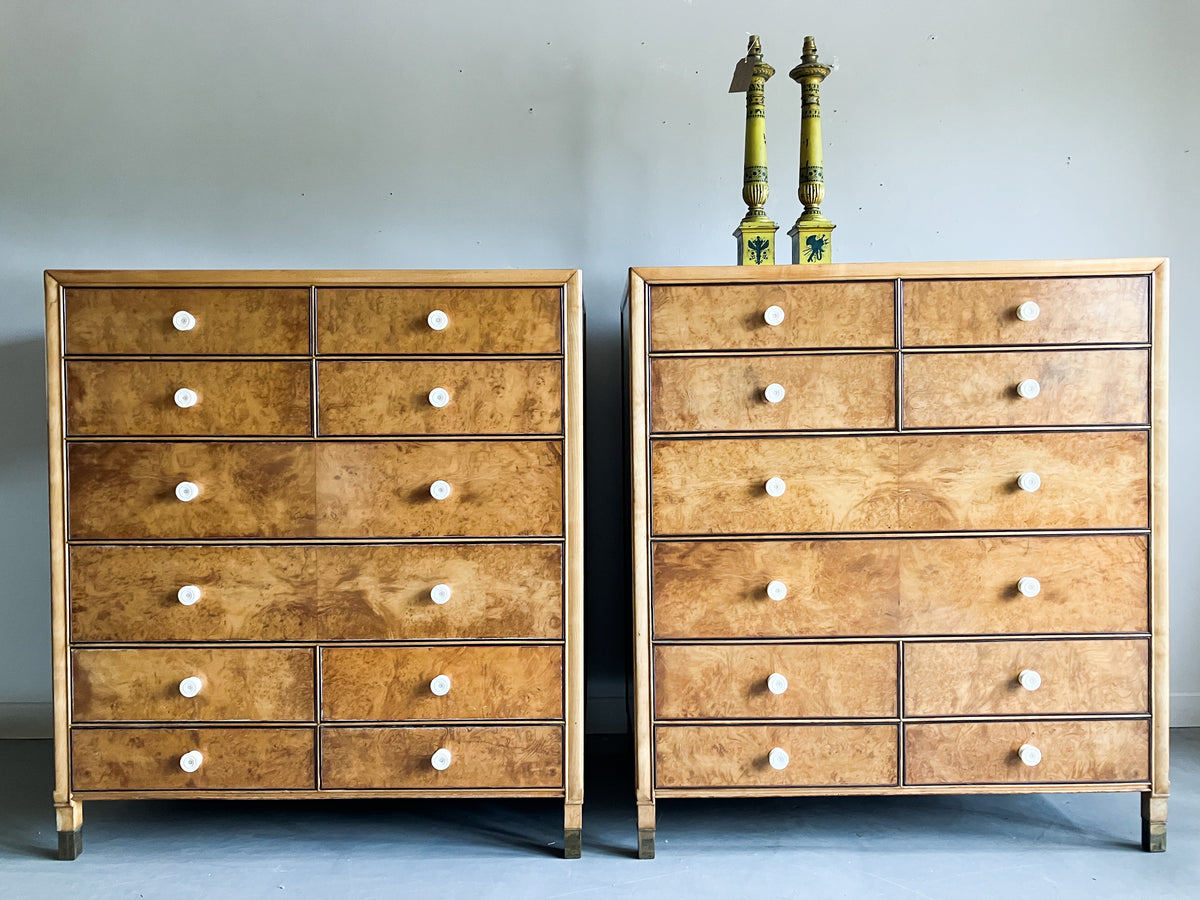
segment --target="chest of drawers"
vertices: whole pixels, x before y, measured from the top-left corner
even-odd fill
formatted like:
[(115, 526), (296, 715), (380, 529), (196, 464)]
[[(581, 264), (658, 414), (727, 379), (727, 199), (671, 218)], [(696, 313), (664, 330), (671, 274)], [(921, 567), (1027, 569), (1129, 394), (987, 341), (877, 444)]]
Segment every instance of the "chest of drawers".
[(639, 856), (653, 857), (657, 799), (716, 796), (1127, 791), (1141, 793), (1144, 849), (1164, 850), (1167, 794), (1167, 262), (1153, 259), (1030, 263), (967, 263), (632, 270), (628, 301), (637, 785)]
[(563, 799), (565, 856), (580, 854), (582, 791), (582, 300), (578, 271), (137, 272), (47, 272), (47, 311), (57, 809), (60, 856), (73, 859), (81, 849), (83, 801), (132, 798), (539, 797)]

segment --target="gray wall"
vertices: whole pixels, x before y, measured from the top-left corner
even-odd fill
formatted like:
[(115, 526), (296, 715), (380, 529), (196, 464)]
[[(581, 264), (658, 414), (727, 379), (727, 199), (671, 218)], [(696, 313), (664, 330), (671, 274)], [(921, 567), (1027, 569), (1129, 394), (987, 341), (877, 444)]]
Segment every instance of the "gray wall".
[(730, 264), (739, 217), (743, 98), (725, 93), (749, 31), (762, 34), (766, 57), (778, 70), (766, 94), (774, 191), (767, 209), (785, 230), (796, 217), (799, 88), (786, 78), (806, 33), (816, 33), (823, 59), (837, 67), (823, 88), (828, 213), (836, 223), (836, 259), (842, 262), (1170, 255), (1173, 275), (1172, 464), (1174, 707), (1177, 724), (1200, 724), (1200, 555), (1193, 550), (1197, 528), (1200, 356), (1193, 344), (1200, 313), (1191, 301), (1200, 265), (1200, 134), (1196, 114), (1200, 4), (1162, 0), (1017, 0), (1004, 3), (864, 0), (815, 5), (788, 1), (642, 0), (407, 3), (400, 0), (0, 0), (0, 701), (8, 721), (42, 722), (50, 691), (41, 271), (47, 267), (390, 268), (581, 267), (587, 304), (588, 664), (596, 724), (619, 722), (627, 634), (622, 583), (619, 309), (629, 265)]

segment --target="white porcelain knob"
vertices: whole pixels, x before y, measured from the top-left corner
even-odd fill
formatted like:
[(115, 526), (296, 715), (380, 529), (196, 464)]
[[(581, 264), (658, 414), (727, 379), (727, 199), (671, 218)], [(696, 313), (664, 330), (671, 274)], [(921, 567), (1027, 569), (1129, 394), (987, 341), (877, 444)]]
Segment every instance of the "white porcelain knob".
[(778, 601), (782, 601), (787, 595), (787, 587), (784, 582), (777, 580), (771, 580), (768, 584), (766, 588), (767, 595), (771, 600)]
[(445, 748), (440, 748), (431, 756), (431, 763), (434, 769), (441, 771), (448, 769), (452, 761), (451, 751)]
[(451, 487), (448, 482), (439, 479), (433, 482), (430, 487), (430, 494), (434, 499), (439, 501), (447, 499), (451, 493)]
[(786, 692), (788, 685), (788, 681), (786, 677), (779, 673), (772, 673), (767, 679), (767, 687), (770, 692), (775, 695), (780, 695)]
[(772, 305), (765, 310), (763, 316), (765, 322), (771, 326), (778, 326), (785, 320), (785, 313), (783, 309), (776, 305)]
[(1035, 301), (1027, 301), (1022, 303), (1017, 307), (1016, 314), (1018, 319), (1022, 321), (1034, 321), (1040, 316), (1040, 307)]
[(180, 310), (175, 313), (172, 318), (172, 323), (176, 330), (183, 332), (192, 330), (196, 324), (196, 318), (189, 312), (185, 310)]
[(1018, 487), (1022, 490), (1028, 492), (1036, 492), (1041, 486), (1042, 482), (1040, 476), (1034, 472), (1026, 472), (1019, 475), (1017, 481)]
[(1027, 743), (1021, 745), (1018, 751), (1018, 755), (1022, 763), (1030, 767), (1038, 766), (1042, 759), (1042, 753), (1036, 746)]
[(1017, 583), (1017, 589), (1023, 596), (1031, 598), (1038, 596), (1041, 590), (1041, 586), (1040, 582), (1037, 578), (1030, 576), (1022, 576)]
[(201, 597), (201, 591), (199, 587), (195, 585), (186, 585), (178, 588), (177, 597), (179, 603), (185, 606), (191, 606), (198, 602)]
[(1040, 395), (1040, 383), (1035, 379), (1024, 379), (1018, 383), (1016, 390), (1019, 396), (1025, 399), (1033, 399)]
[(790, 762), (790, 758), (787, 752), (783, 749), (779, 747), (772, 748), (768, 755), (768, 762), (773, 769), (782, 770), (786, 768)]
[(189, 502), (195, 499), (199, 495), (200, 489), (195, 483), (188, 481), (178, 483), (175, 489), (175, 494), (178, 499), (183, 502)]
[(436, 696), (444, 696), (449, 693), (451, 686), (451, 680), (448, 675), (442, 674), (432, 679), (430, 683), (430, 690)]
[(174, 395), (174, 402), (180, 408), (189, 408), (195, 405), (198, 401), (198, 396), (195, 391), (187, 388), (179, 388)]
[(763, 393), (766, 400), (773, 404), (781, 402), (784, 398), (786, 393), (784, 387), (778, 383), (772, 383), (765, 388)]
[(187, 752), (180, 757), (179, 762), (180, 768), (185, 772), (192, 773), (198, 770), (203, 762), (203, 754), (198, 750), (193, 750)]
[(428, 396), (429, 402), (434, 408), (442, 408), (448, 405), (450, 401), (450, 395), (448, 391), (443, 388), (438, 387), (431, 390)]
[(444, 605), (450, 600), (452, 592), (450, 585), (443, 583), (439, 583), (432, 588), (430, 592), (430, 598), (435, 604)]
[(199, 694), (203, 686), (200, 677), (192, 676), (182, 679), (178, 686), (179, 693), (186, 698), (192, 698)]
[(1036, 670), (1026, 669), (1020, 672), (1018, 676), (1018, 681), (1022, 687), (1028, 691), (1035, 691), (1039, 689), (1042, 683), (1042, 679), (1040, 675)]
[(428, 314), (427, 319), (427, 323), (430, 328), (436, 331), (440, 331), (446, 329), (449, 323), (448, 315), (443, 311), (439, 309), (435, 309)]
[(771, 477), (765, 484), (765, 489), (767, 494), (772, 497), (779, 497), (783, 495), (786, 489), (786, 485), (782, 478), (776, 477)]

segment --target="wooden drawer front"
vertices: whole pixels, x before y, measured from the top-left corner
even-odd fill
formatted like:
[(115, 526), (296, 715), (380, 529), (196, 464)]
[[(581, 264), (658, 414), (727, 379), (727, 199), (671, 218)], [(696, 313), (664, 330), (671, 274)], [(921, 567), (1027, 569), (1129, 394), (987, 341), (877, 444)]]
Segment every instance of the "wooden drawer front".
[[(284, 790), (316, 788), (314, 737), (312, 728), (202, 728), (198, 729), (156, 728), (79, 728), (72, 730), (71, 745), (72, 783), (76, 791)], [(195, 750), (202, 755), (201, 766), (189, 774), (181, 768), (180, 758)]]
[[(852, 355), (687, 357), (661, 357), (650, 360), (652, 432), (798, 430), (892, 428), (895, 424), (895, 356), (890, 354), (860, 354)], [(783, 399), (771, 402), (764, 392), (773, 384), (784, 388)]]
[[(912, 785), (961, 784), (1146, 782), (1149, 777), (1149, 722), (1145, 720), (1056, 721), (912, 724), (905, 726), (905, 755), (906, 783)], [(1038, 748), (1042, 758), (1036, 766), (1025, 765), (1017, 752), (1025, 744)]]
[[(311, 435), (310, 365), (304, 362), (228, 361), (76, 361), (67, 363), (67, 433), (75, 435)], [(197, 395), (195, 405), (180, 408), (175, 399), (178, 389), (189, 389)]]
[[(910, 354), (904, 356), (904, 425), (912, 428), (1065, 425), (1148, 424), (1148, 350), (1053, 351), (984, 353)], [(1035, 381), (1040, 392), (1028, 399), (1018, 394), (1018, 385)]]
[[(322, 729), (321, 785), (323, 789), (396, 790), (407, 789), (562, 788), (564, 751), (562, 727), (550, 725), (532, 726), (382, 727), (329, 727)], [(432, 767), (432, 755), (443, 749), (450, 752), (450, 765), (442, 771)]]
[[(893, 347), (895, 343), (895, 289), (893, 281), (871, 282), (825, 282), (736, 285), (656, 285), (651, 288), (649, 310), (651, 351), (732, 350)], [(783, 321), (772, 327), (763, 317), (770, 306), (778, 306), (785, 312)]]
[[(656, 785), (660, 788), (736, 788), (877, 785), (895, 785), (898, 781), (898, 742), (896, 725), (738, 725), (710, 725), (658, 726), (655, 731)], [(772, 748), (782, 748), (789, 756), (785, 769), (773, 769), (768, 759)]]
[[(69, 510), (69, 537), (76, 539), (145, 539), (282, 537), (313, 535), (315, 480), (312, 443), (166, 443), (122, 442), (118, 443), (74, 443), (68, 446)], [(199, 486), (199, 496), (184, 503), (176, 495), (176, 487), (185, 480)]]
[[(1144, 343), (1148, 341), (1149, 279), (1144, 276), (1124, 277), (903, 281), (904, 339), (905, 346), (947, 345), (968, 346), (991, 345), (1102, 343)], [(1030, 300), (1039, 306), (1037, 318), (1024, 322), (1017, 315), (1018, 306)]]
[[(557, 544), (468, 544), (462, 545), (352, 546), (319, 547), (317, 579), (318, 637), (319, 641), (502, 638), (560, 640), (563, 636), (562, 547)], [(439, 605), (430, 593), (441, 584), (449, 589), (449, 599)]]
[[(309, 289), (301, 288), (146, 288), (67, 288), (65, 294), (65, 352), (69, 354), (128, 354), (301, 355), (309, 353)], [(190, 330), (179, 331), (172, 322), (177, 311), (190, 312), (196, 322)]]
[[(728, 644), (655, 646), (654, 651), (655, 707), (658, 719), (794, 718), (884, 717), (897, 715), (897, 647), (892, 643), (781, 645)], [(786, 680), (772, 685), (782, 693), (774, 693), (767, 682), (780, 674)]]
[[(468, 288), (322, 288), (317, 291), (317, 351), (322, 354), (553, 354), (562, 351), (562, 291), (558, 288)], [(428, 318), (436, 309), (446, 313), (447, 325), (439, 330), (430, 326)]]
[[(320, 430), (322, 434), (556, 434), (562, 431), (562, 363), (556, 360), (373, 361), (323, 361), (318, 365)], [(440, 387), (450, 398), (441, 408), (432, 405), (431, 392)]]
[[(905, 714), (912, 717), (941, 716), (1144, 713), (1148, 711), (1148, 643), (1144, 640), (1058, 640), (1036, 641), (943, 642), (905, 645)], [(1022, 686), (1021, 675), (1032, 678), (1030, 690)]]
[[(314, 711), (313, 651), (305, 648), (188, 648), (160, 649), (92, 649), (72, 651), (74, 721), (198, 721), (223, 720), (291, 721), (312, 720)], [(201, 681), (199, 692), (189, 698), (181, 693), (181, 682), (193, 676)]]
[[(317, 445), (317, 506), (320, 534), (331, 537), (556, 536), (563, 534), (562, 443), (555, 441), (409, 441), (405, 442), (331, 442)], [(451, 494), (444, 500), (433, 499), (430, 487), (439, 479), (451, 485)]]
[[(339, 647), (322, 649), (322, 720), (505, 719), (550, 719), (562, 717), (562, 651), (560, 647), (533, 646), (445, 646), (425, 647)], [(440, 696), (433, 694), (433, 680), (446, 675), (450, 682), (448, 693)]]
[[(212, 640), (297, 641), (316, 639), (316, 551), (312, 547), (86, 546), (70, 547), (71, 639), (80, 642), (201, 641)], [(199, 599), (188, 605), (181, 602), (179, 592), (185, 585), (199, 589)]]

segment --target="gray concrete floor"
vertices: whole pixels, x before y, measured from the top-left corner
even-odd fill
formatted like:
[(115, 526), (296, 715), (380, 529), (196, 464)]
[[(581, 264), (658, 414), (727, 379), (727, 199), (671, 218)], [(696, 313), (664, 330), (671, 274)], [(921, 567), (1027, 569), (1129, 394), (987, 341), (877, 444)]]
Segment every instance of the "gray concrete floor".
[(622, 743), (597, 738), (589, 747), (583, 859), (561, 860), (561, 806), (548, 801), (178, 801), (94, 802), (85, 807), (84, 854), (74, 862), (58, 862), (51, 801), (52, 749), (49, 741), (0, 741), (0, 898), (378, 897), (463, 898), (622, 897), (933, 897), (937, 898), (1200, 897), (1200, 728), (1172, 732), (1172, 792), (1166, 854), (1142, 853), (1137, 795), (1088, 794), (962, 797), (677, 800), (659, 803), (658, 859), (637, 861), (630, 756)]

